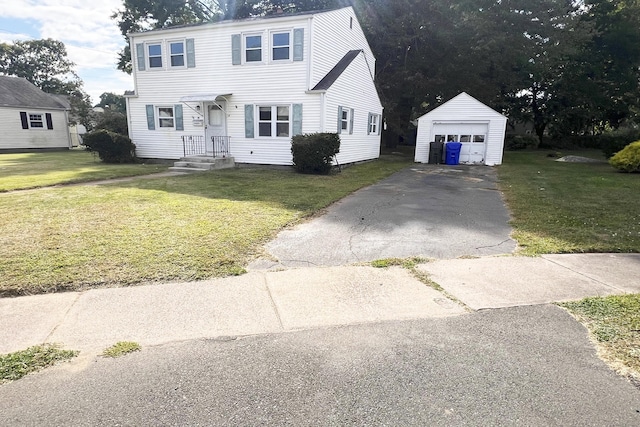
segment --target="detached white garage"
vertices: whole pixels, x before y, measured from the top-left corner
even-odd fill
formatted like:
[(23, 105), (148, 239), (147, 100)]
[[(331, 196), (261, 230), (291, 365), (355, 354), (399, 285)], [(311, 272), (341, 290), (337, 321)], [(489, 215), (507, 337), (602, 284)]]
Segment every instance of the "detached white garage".
[(458, 142), (462, 143), (459, 163), (470, 164), (498, 165), (502, 163), (507, 117), (497, 112), (464, 92), (419, 118), (416, 143), (415, 162), (429, 163), (429, 156), (430, 142)]

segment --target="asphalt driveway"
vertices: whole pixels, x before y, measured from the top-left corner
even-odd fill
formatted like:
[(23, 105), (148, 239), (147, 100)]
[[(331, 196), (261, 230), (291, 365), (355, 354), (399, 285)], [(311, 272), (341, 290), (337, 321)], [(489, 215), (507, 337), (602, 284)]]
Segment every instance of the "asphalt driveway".
[(509, 214), (496, 184), (496, 169), (483, 166), (453, 166), (416, 164), (376, 184), (360, 190), (329, 207), (324, 215), (280, 233), (275, 240), (266, 245), (266, 249), (277, 261), (258, 260), (249, 266), (253, 269), (277, 267), (334, 266), (386, 258), (418, 256), (440, 259), (449, 259), (464, 256), (484, 256), (513, 252), (517, 244), (510, 237)]

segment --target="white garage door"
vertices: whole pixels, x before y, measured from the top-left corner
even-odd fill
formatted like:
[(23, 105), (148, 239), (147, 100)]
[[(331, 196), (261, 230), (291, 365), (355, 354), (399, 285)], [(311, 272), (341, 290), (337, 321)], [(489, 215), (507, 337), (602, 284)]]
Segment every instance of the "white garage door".
[(452, 141), (462, 143), (460, 158), (460, 163), (483, 164), (485, 159), (488, 123), (435, 123), (433, 126), (433, 141), (449, 142)]

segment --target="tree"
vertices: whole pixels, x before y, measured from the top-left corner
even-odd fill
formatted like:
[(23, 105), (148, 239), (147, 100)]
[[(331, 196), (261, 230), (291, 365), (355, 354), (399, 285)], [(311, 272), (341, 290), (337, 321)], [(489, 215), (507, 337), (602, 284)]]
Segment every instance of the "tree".
[(70, 118), (73, 123), (78, 122), (86, 125), (89, 121), (90, 99), (83, 88), (83, 83), (73, 69), (75, 64), (68, 59), (65, 45), (61, 42), (51, 39), (44, 39), (40, 40), (16, 41), (12, 43), (0, 43), (0, 74), (24, 78), (45, 92), (66, 96), (71, 106), (71, 113)]
[(105, 92), (100, 95), (100, 102), (94, 106), (96, 107), (109, 108), (111, 111), (126, 114), (126, 102), (124, 96), (115, 94), (111, 92)]

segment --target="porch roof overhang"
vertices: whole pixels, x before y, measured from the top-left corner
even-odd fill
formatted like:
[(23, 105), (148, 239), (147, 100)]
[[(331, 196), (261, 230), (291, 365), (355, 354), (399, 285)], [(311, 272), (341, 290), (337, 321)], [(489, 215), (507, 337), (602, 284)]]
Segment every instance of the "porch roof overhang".
[(215, 102), (219, 98), (225, 99), (233, 94), (230, 93), (226, 93), (222, 94), (196, 94), (183, 96), (178, 100), (181, 102)]

